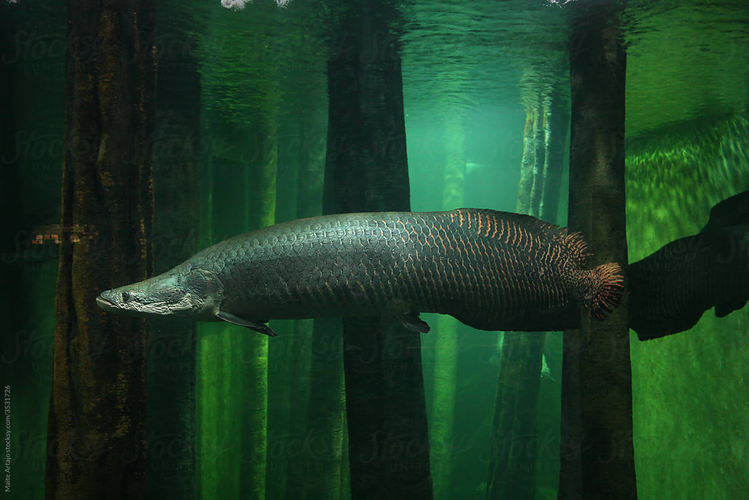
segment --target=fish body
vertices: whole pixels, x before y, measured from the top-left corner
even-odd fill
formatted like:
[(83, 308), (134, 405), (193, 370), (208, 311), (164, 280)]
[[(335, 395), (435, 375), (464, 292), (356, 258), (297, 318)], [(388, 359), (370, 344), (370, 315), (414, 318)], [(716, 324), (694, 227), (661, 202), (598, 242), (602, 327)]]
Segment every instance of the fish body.
[(273, 336), (266, 322), (271, 319), (292, 319), (331, 316), (370, 316), (391, 313), (411, 330), (426, 332), (429, 327), (417, 317), (420, 312), (446, 313), (477, 329), (527, 331), (556, 330), (577, 326), (575, 314), (559, 314), (582, 302), (592, 316), (600, 318), (618, 304), (622, 288), (621, 268), (613, 262), (587, 271), (587, 247), (581, 235), (525, 215), (477, 209), (458, 209), (453, 211), (420, 213), (402, 212), (361, 213), (321, 216), (278, 224), (228, 239), (202, 251), (166, 273), (141, 282), (103, 292), (96, 301), (104, 310), (141, 315), (188, 315), (200, 320), (225, 320)]
[(749, 298), (749, 191), (743, 191), (718, 203), (711, 209), (708, 222), (699, 233), (670, 242), (654, 253), (639, 261), (629, 265), (628, 285), (629, 289), (629, 325), (637, 334), (640, 340), (654, 339), (691, 329), (700, 319), (704, 312), (714, 307), (715, 316), (720, 318), (744, 307)]
[(712, 226), (695, 235), (675, 240), (644, 259), (630, 265), (629, 282), (630, 297), (629, 308), (629, 327), (636, 331), (640, 340), (649, 340), (688, 330), (698, 323), (704, 312), (714, 307), (716, 317), (723, 317), (744, 307), (749, 297), (749, 225), (737, 225), (728, 227)]

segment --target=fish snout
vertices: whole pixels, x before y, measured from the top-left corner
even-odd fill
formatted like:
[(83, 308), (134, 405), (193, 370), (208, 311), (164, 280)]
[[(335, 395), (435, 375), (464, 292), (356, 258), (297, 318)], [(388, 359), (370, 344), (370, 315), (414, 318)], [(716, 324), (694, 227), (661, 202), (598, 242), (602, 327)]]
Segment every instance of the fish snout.
[(96, 297), (96, 304), (102, 309), (109, 312), (112, 311), (117, 311), (118, 307), (116, 301), (112, 298), (111, 293), (111, 289), (103, 292)]

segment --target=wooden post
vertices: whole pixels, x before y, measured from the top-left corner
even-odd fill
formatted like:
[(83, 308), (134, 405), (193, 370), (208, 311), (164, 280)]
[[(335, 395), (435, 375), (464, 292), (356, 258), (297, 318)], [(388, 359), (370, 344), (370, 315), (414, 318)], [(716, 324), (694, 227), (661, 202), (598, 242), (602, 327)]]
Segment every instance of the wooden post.
[[(405, 121), (403, 103), (398, 9), (386, 2), (362, 0), (352, 6), (343, 1), (335, 35), (339, 44), (333, 48), (328, 65), (329, 89), (329, 123), (324, 210), (328, 213), (411, 209), (405, 142)], [(344, 368), (352, 500), (431, 500), (433, 496), (419, 333), (407, 331), (395, 321), (381, 318), (344, 318)]]
[(58, 277), (53, 365), (53, 381), (48, 424), (48, 452), (46, 479), (46, 499), (104, 499), (143, 498), (146, 489), (144, 436), (145, 384), (144, 348), (147, 330), (146, 320), (104, 313), (94, 302), (100, 291), (147, 278), (152, 269), (152, 232), (153, 206), (151, 144), (154, 122), (155, 63), (151, 46), (154, 20), (154, 3), (140, 0), (72, 0), (69, 5), (69, 33), (66, 70), (66, 121), (62, 207), (62, 239)]
[[(589, 263), (590, 267), (616, 260), (625, 270), (628, 261), (626, 239), (624, 164), (625, 54), (618, 25), (619, 10), (608, 3), (595, 5), (586, 4), (585, 18), (578, 19), (573, 26), (570, 53), (571, 109), (571, 135), (569, 221), (570, 229), (584, 233), (593, 254)], [(637, 499), (632, 434), (632, 403), (627, 300), (622, 303), (605, 321), (599, 322), (582, 313), (580, 330), (565, 332), (564, 347), (562, 408), (563, 412), (560, 489), (559, 498), (566, 500)]]

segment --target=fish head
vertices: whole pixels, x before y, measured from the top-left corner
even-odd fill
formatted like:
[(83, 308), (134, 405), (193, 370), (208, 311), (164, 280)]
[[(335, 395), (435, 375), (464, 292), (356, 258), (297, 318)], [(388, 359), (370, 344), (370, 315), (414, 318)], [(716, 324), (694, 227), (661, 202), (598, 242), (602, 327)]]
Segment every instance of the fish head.
[(217, 313), (223, 297), (223, 284), (214, 272), (202, 269), (178, 267), (161, 275), (128, 285), (104, 291), (96, 299), (97, 305), (105, 311), (141, 317), (178, 315), (179, 316), (190, 316), (196, 319), (212, 319)]

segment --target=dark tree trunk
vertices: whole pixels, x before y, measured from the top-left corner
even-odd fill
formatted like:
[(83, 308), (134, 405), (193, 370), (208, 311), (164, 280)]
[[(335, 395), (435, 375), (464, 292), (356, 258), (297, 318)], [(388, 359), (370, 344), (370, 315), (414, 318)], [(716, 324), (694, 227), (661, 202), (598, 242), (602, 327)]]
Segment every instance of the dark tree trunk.
[(535, 493), (535, 475), (537, 455), (537, 443), (535, 414), (540, 382), (541, 363), (545, 333), (505, 332), (501, 354), (492, 438), (487, 497), (490, 500), (533, 500)]
[(396, 500), (433, 498), (431, 477), (429, 469), (429, 446), (421, 367), (419, 334), (405, 330), (392, 319), (350, 318), (344, 320), (344, 358), (351, 486), (352, 500), (386, 498)]
[[(336, 31), (339, 43), (333, 47), (328, 69), (330, 103), (325, 185), (327, 212), (348, 212), (394, 210), (410, 210), (410, 198), (405, 143), (405, 133), (399, 39), (398, 12), (394, 4), (364, 0), (340, 14)], [(419, 334), (405, 330), (393, 320), (381, 318), (344, 318), (344, 362), (351, 490), (353, 500), (376, 499), (429, 499), (433, 497), (429, 461), (429, 448)]]
[[(614, 260), (625, 268), (627, 261), (624, 166), (625, 54), (618, 25), (619, 10), (606, 5), (587, 9), (586, 18), (574, 23), (570, 54), (571, 109), (570, 204), (570, 228), (584, 233), (593, 254), (590, 267)], [(589, 499), (635, 499), (637, 495), (632, 437), (632, 397), (627, 304), (626, 300), (602, 323), (582, 313), (580, 330), (565, 332), (563, 369), (561, 474), (559, 498), (564, 500)]]
[[(158, 18), (160, 39), (179, 40), (179, 51), (174, 50), (175, 44), (160, 45), (157, 93), (158, 108), (154, 144), (154, 186), (156, 207), (154, 249), (155, 273), (159, 275), (189, 258), (198, 250), (199, 205), (198, 178), (200, 135), (201, 86), (197, 60), (194, 56), (195, 41), (168, 21), (176, 14), (174, 6)], [(153, 499), (174, 500), (193, 499), (195, 491), (195, 473), (196, 403), (195, 399), (196, 369), (196, 323), (186, 318), (171, 317), (153, 319), (147, 346), (147, 366), (148, 400), (146, 416), (148, 447), (148, 496)]]
[(386, 8), (389, 2), (378, 2), (371, 0), (359, 0), (361, 5), (348, 11), (341, 22), (340, 45), (333, 48), (328, 64), (329, 106), (328, 146), (327, 150), (324, 211), (342, 213), (367, 211), (410, 210), (410, 192), (407, 165), (400, 54), (400, 41), (389, 32), (390, 18), (398, 15), (392, 6)]
[(102, 290), (147, 278), (152, 268), (151, 242), (153, 211), (151, 144), (154, 120), (155, 66), (151, 44), (155, 11), (152, 2), (71, 0), (69, 15), (69, 35), (66, 70), (66, 124), (62, 212), (63, 231), (58, 276), (52, 389), (48, 429), (49, 451), (46, 474), (46, 497), (50, 499), (100, 499), (143, 498), (146, 486), (144, 433), (145, 387), (144, 349), (147, 329), (145, 320), (107, 314), (96, 306), (95, 298)]

